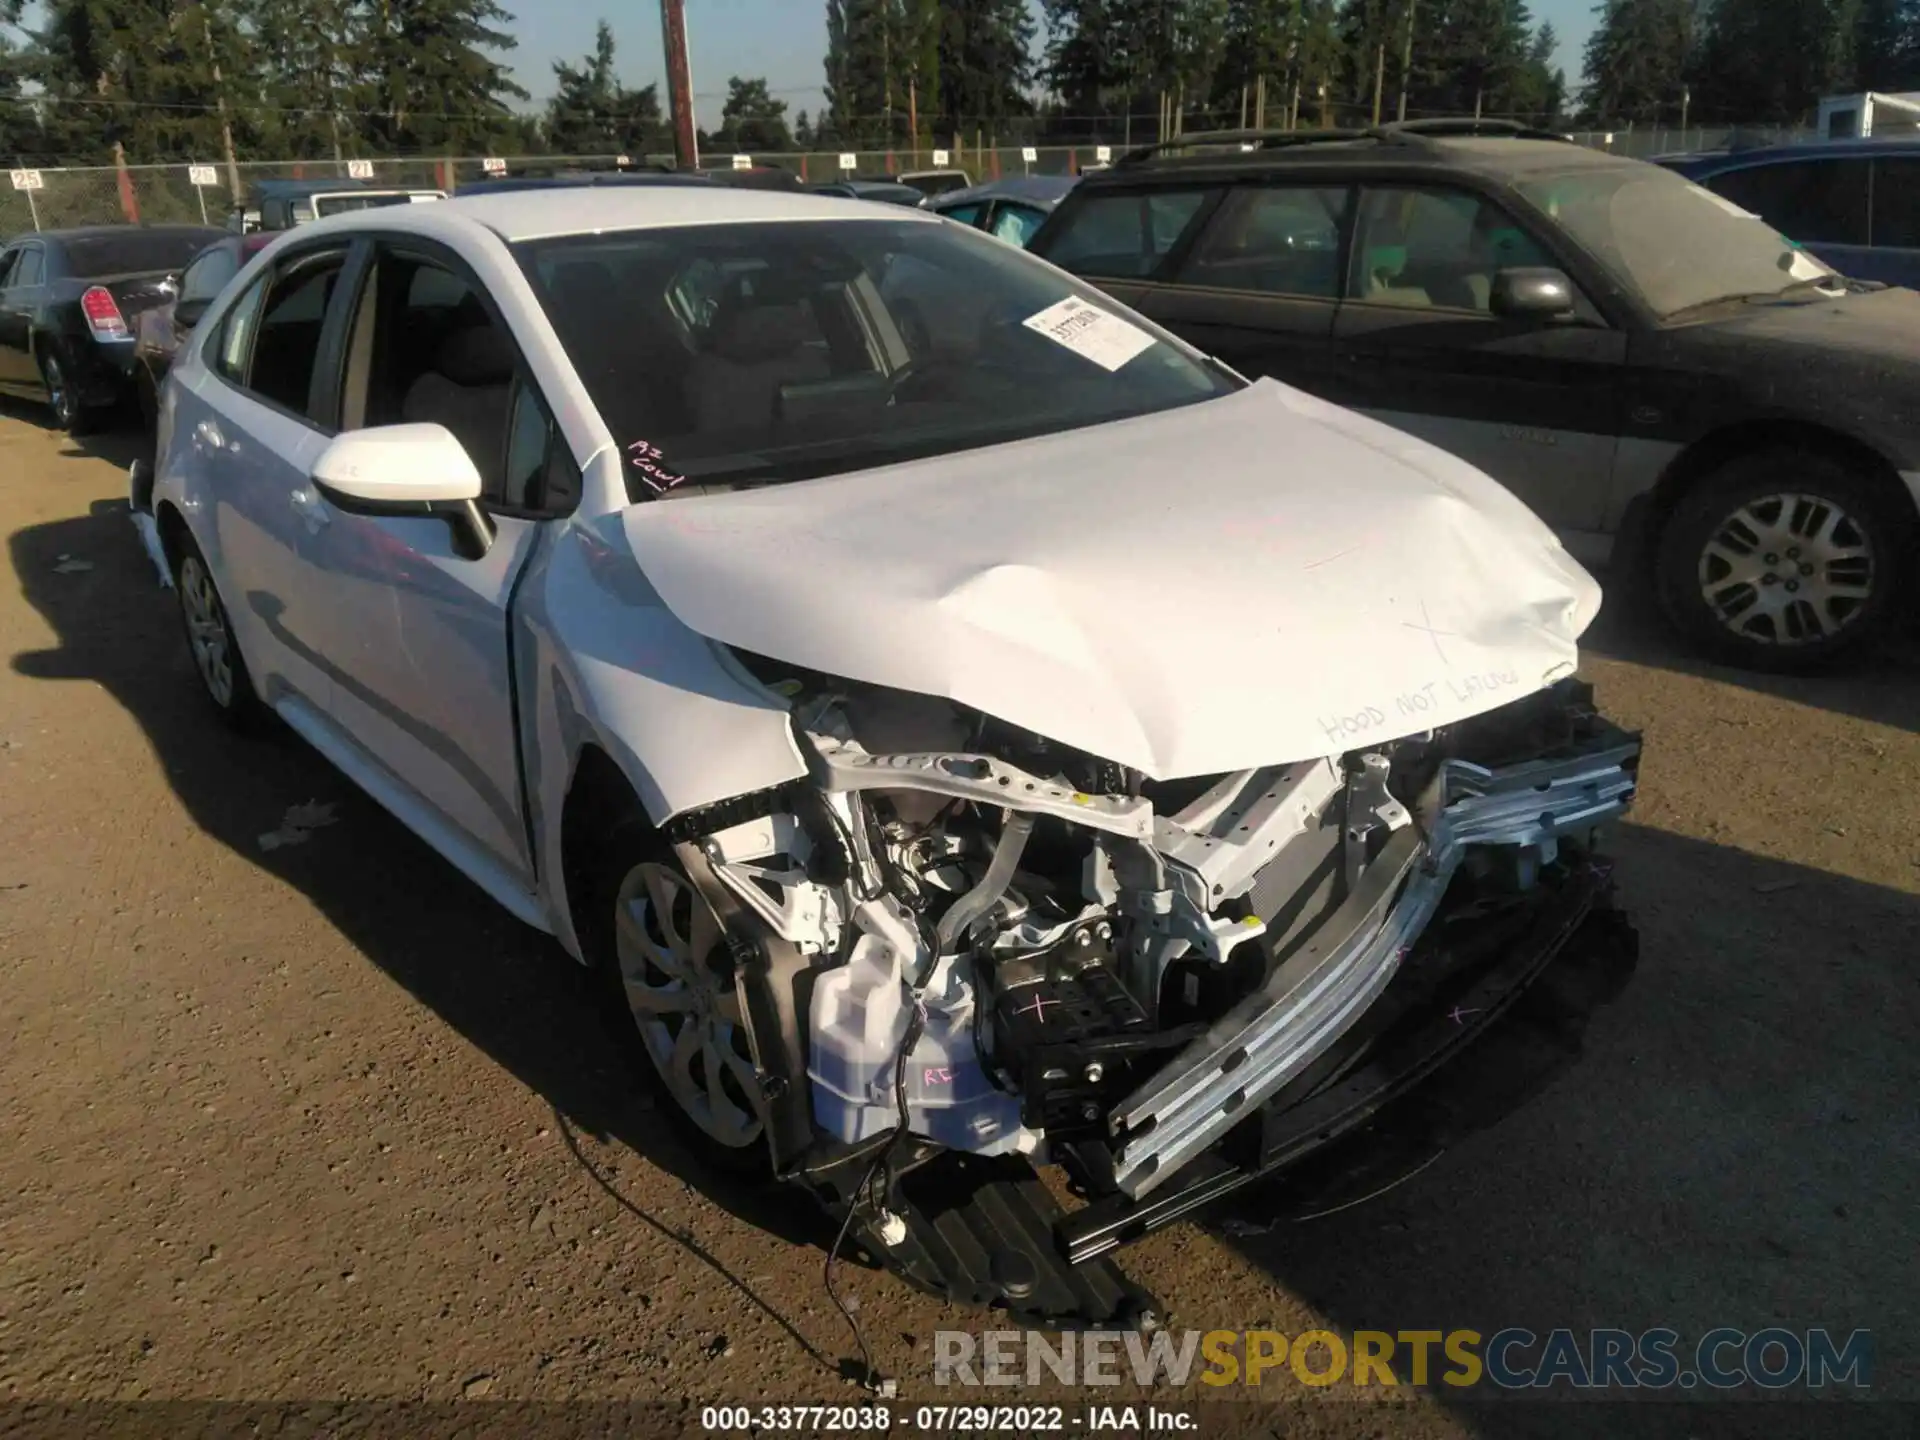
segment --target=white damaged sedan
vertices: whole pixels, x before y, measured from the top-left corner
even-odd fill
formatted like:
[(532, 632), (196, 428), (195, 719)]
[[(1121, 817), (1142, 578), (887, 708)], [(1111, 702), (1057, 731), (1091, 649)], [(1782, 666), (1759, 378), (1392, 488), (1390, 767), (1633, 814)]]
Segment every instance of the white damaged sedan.
[[(1631, 963), (1601, 840), (1634, 797), (1640, 743), (1602, 718), (1573, 674), (1600, 591), (1535, 517), (1487, 477), (1425, 443), (1270, 382), (1252, 385), (1041, 261), (929, 215), (784, 194), (665, 187), (542, 192), (357, 212), (290, 231), (236, 278), (184, 345), (163, 397), (157, 468), (134, 473), (134, 508), (181, 603), (192, 654), (215, 710), (238, 726), (278, 716), (517, 917), (605, 976), (610, 1004), (690, 1141), (714, 1161), (804, 1189), (891, 1269), (935, 1292), (1047, 1323), (1139, 1321), (1153, 1308), (1107, 1252), (1259, 1180), (1363, 1171), (1388, 1122), (1551, 989), (1572, 1031)], [(1084, 1204), (1063, 1212), (1035, 1168), (1061, 1165)]]

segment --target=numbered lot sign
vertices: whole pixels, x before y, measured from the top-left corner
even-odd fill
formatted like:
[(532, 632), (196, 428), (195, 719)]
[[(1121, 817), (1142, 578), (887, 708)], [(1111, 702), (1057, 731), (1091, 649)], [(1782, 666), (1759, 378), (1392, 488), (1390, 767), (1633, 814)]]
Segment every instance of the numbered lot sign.
[(856, 169), (858, 165), (858, 154), (843, 153), (838, 156), (839, 168), (844, 171), (851, 171)]
[(374, 171), (373, 161), (365, 159), (349, 160), (347, 170), (349, 177), (358, 180), (373, 179)]
[(482, 161), (482, 167), (485, 174), (502, 174), (506, 172), (507, 164), (504, 158), (498, 157), (485, 157)]
[(1096, 163), (1106, 164), (1111, 162), (1111, 147), (1106, 145), (1095, 146), (1095, 155)]
[(196, 187), (212, 187), (219, 183), (215, 167), (210, 165), (190, 165), (189, 170), (190, 183)]
[(735, 154), (732, 158), (732, 169), (737, 170), (750, 170), (753, 166), (753, 160), (751, 156), (742, 154)]
[(40, 171), (36, 169), (22, 169), (9, 172), (13, 189), (25, 191), (40, 190), (44, 188), (44, 182)]
[(932, 164), (936, 167), (947, 167), (950, 163), (950, 154), (948, 150), (940, 149), (932, 152)]
[(1022, 159), (1024, 163), (1029, 164), (1037, 163), (1038, 157), (1037, 149), (1033, 147), (1025, 147), (1022, 151)]

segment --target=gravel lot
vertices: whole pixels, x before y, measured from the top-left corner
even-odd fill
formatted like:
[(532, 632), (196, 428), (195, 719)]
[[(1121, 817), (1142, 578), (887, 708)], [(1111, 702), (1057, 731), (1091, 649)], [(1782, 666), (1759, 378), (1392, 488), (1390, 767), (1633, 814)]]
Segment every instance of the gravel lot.
[[(821, 1288), (821, 1234), (786, 1198), (732, 1194), (701, 1177), (626, 1084), (571, 963), (511, 921), (292, 737), (234, 742), (204, 715), (169, 593), (160, 592), (124, 511), (128, 436), (73, 443), (17, 406), (0, 412), (0, 525), (10, 580), (0, 587), (0, 1292), (0, 1399), (675, 1400), (763, 1400), (857, 1400), (838, 1373), (851, 1341)], [(1369, 1207), (1243, 1239), (1180, 1228), (1127, 1253), (1180, 1328), (1499, 1329), (1818, 1326), (1875, 1331), (1877, 1404), (1636, 1407), (1307, 1390), (1274, 1371), (1255, 1433), (1343, 1436), (1920, 1432), (1916, 1223), (1920, 1215), (1920, 658), (1911, 645), (1844, 677), (1794, 683), (1702, 670), (1640, 621), (1606, 618), (1588, 668), (1610, 713), (1647, 731), (1643, 798), (1621, 842), (1620, 886), (1643, 931), (1639, 977), (1589, 1032), (1585, 1061), (1542, 1099)], [(859, 1269), (844, 1271), (879, 1360), (909, 1400), (931, 1398), (932, 1332), (984, 1324)], [(296, 805), (336, 807), (303, 843), (262, 848)]]

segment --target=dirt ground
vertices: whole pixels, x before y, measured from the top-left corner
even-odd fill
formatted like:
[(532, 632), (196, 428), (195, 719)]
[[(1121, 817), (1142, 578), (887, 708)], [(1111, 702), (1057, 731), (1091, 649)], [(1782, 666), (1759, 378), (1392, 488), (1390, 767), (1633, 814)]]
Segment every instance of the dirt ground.
[[(0, 1400), (668, 1400), (685, 1422), (714, 1401), (858, 1401), (839, 1373), (853, 1346), (821, 1287), (821, 1232), (785, 1198), (733, 1194), (701, 1176), (624, 1078), (575, 969), (549, 942), (518, 926), (292, 737), (233, 741), (203, 711), (169, 592), (161, 592), (124, 511), (128, 437), (73, 443), (18, 406), (0, 413), (0, 517), (9, 579), (0, 586), (0, 1307)], [(1920, 1433), (1916, 1223), (1920, 1216), (1920, 657), (1911, 645), (1840, 678), (1777, 682), (1696, 666), (1643, 623), (1609, 616), (1587, 667), (1612, 715), (1647, 732), (1642, 799), (1620, 843), (1619, 884), (1642, 929), (1640, 974), (1590, 1031), (1582, 1064), (1533, 1105), (1366, 1208), (1241, 1239), (1183, 1227), (1126, 1252), (1125, 1267), (1164, 1300), (1175, 1329), (1671, 1328), (1693, 1338), (1716, 1326), (1871, 1329), (1876, 1403), (1850, 1403), (1836, 1434)], [(1796, 1433), (1834, 1422), (1830, 1403), (1657, 1408), (1307, 1388), (1275, 1371), (1257, 1434), (1418, 1437), (1533, 1434)], [(870, 1272), (843, 1270), (881, 1369), (901, 1379), (903, 1401), (956, 1398), (931, 1386), (933, 1332), (994, 1327)], [(336, 807), (301, 843), (266, 847), (293, 806)]]

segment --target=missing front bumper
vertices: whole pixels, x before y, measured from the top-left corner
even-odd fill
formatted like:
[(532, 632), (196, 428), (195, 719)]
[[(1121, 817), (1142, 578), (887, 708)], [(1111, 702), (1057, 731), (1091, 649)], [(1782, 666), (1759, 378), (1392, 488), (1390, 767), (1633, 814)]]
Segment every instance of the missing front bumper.
[(1558, 859), (1561, 840), (1588, 836), (1623, 815), (1636, 793), (1639, 738), (1610, 728), (1571, 756), (1492, 770), (1457, 760), (1444, 763), (1435, 779), (1430, 831), (1401, 830), (1389, 841), (1319, 937), (1275, 971), (1273, 977), (1115, 1112), (1114, 1183), (1123, 1195), (1137, 1201), (1156, 1191), (1319, 1061), (1387, 991), (1411, 949), (1427, 929), (1463, 862), (1476, 850), (1505, 853), (1530, 883)]
[(1251, 1115), (1226, 1143), (1198, 1158), (1148, 1199), (1112, 1194), (1067, 1217), (1055, 1229), (1061, 1251), (1072, 1264), (1086, 1263), (1263, 1182), (1300, 1176), (1299, 1198), (1307, 1198), (1386, 1144), (1383, 1125), (1401, 1142), (1409, 1137), (1402, 1120), (1419, 1132), (1413, 1139), (1436, 1150), (1458, 1135), (1498, 1122), (1541, 1088), (1503, 1060), (1520, 1048), (1557, 1048), (1570, 1059), (1590, 1013), (1617, 997), (1638, 963), (1637, 935), (1626, 916), (1611, 905), (1610, 865), (1586, 860), (1551, 879), (1551, 899), (1531, 912), (1524, 932), (1496, 939), (1497, 954), (1476, 964), (1419, 950), (1359, 1029), (1349, 1033), (1319, 1067), (1336, 1078), (1321, 1085), (1312, 1072)]

